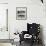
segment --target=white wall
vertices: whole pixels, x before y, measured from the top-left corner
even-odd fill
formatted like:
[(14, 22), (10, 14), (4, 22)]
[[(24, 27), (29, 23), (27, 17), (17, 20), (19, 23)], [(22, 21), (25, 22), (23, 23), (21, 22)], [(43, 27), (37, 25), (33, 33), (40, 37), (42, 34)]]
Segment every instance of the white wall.
[[(13, 34), (17, 29), (20, 33), (20, 31), (28, 29), (25, 27), (27, 27), (27, 23), (31, 23), (35, 22), (36, 23), (40, 23), (42, 25), (43, 29), (44, 40), (46, 43), (46, 35), (45, 37), (46, 31), (46, 22), (45, 9), (45, 5), (42, 4), (40, 0), (35, 1), (33, 0), (13, 0), (9, 1), (9, 30), (11, 33), (10, 32), (11, 36), (13, 36)], [(27, 20), (16, 20), (16, 7), (27, 7)], [(12, 38), (14, 37), (10, 37)]]
[(9, 39), (9, 33), (10, 32), (6, 31), (7, 25), (7, 14), (8, 4), (0, 4), (0, 39)]
[(8, 0), (0, 0), (0, 3), (8, 3)]
[[(5, 17), (6, 17), (6, 10), (8, 8), (8, 5), (7, 4), (6, 5), (5, 4), (0, 4), (0, 27), (3, 27), (6, 23), (5, 23), (6, 22), (5, 20), (7, 19)], [(9, 38), (9, 32), (6, 31), (3, 31), (3, 32), (0, 31), (0, 39), (8, 39)], [(0, 43), (0, 46), (12, 46), (11, 43)], [(0, 3), (8, 3), (8, 0), (0, 0)], [(1, 14), (3, 18), (1, 18)], [(4, 21), (2, 19), (5, 18)], [(1, 21), (3, 21), (3, 23), (1, 23)], [(5, 21), (5, 22), (4, 21)], [(3, 24), (3, 25), (2, 25)], [(2, 26), (1, 25), (2, 25)]]

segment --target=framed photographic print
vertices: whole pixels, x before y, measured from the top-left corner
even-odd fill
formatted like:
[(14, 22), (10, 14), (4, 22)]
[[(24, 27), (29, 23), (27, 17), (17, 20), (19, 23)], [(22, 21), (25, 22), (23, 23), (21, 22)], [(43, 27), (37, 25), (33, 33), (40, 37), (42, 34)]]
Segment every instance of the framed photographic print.
[(26, 20), (27, 18), (27, 8), (25, 7), (16, 7), (16, 19), (19, 20)]

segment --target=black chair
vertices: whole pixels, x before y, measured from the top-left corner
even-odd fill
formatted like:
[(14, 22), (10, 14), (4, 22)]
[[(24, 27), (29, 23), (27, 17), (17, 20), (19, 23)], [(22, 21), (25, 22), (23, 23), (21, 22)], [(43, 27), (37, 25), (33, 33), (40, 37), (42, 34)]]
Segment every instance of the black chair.
[[(20, 45), (22, 41), (25, 41), (24, 36), (26, 34), (32, 35), (32, 38), (28, 41), (31, 41), (32, 46), (34, 42), (40, 43), (39, 42), (39, 38), (40, 28), (40, 24), (33, 23), (31, 24), (27, 23), (27, 31), (22, 31), (22, 34), (18, 35), (20, 36)], [(27, 39), (26, 38), (26, 40), (27, 40)]]

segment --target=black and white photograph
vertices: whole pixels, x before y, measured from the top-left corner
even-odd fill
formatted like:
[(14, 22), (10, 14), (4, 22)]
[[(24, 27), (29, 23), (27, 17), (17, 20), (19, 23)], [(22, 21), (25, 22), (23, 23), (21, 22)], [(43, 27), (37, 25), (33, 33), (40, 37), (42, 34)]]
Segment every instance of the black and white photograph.
[(46, 0), (0, 0), (0, 46), (46, 46)]
[(16, 7), (16, 19), (19, 20), (26, 20), (27, 18), (27, 8), (25, 7)]

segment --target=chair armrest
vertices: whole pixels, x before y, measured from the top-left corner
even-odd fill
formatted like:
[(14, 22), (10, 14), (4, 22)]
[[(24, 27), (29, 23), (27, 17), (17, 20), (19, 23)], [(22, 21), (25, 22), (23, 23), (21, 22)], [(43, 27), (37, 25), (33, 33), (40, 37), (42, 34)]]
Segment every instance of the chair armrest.
[(22, 31), (23, 36), (24, 35), (29, 33), (26, 31)]
[(20, 35), (19, 33), (20, 41), (23, 41), (24, 39), (24, 35), (27, 34), (27, 31), (22, 31)]

